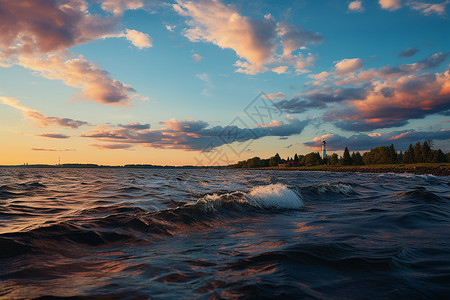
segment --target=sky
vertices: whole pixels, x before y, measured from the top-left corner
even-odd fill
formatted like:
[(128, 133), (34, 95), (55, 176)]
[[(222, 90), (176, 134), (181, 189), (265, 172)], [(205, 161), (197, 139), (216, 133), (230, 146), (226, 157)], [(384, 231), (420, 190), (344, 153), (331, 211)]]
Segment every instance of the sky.
[(271, 1), (183, 0), (164, 1), (148, 0), (0, 0), (0, 165), (24, 164), (91, 163), (110, 165), (137, 164), (179, 165), (225, 165), (256, 156), (267, 158), (277, 153), (284, 157), (318, 151), (323, 137), (327, 140), (328, 152), (342, 153), (343, 148), (363, 152), (378, 146), (393, 144), (399, 150), (406, 150), (409, 144), (430, 139), (434, 147), (450, 153), (450, 1), (374, 0), (370, 1), (302, 0)]

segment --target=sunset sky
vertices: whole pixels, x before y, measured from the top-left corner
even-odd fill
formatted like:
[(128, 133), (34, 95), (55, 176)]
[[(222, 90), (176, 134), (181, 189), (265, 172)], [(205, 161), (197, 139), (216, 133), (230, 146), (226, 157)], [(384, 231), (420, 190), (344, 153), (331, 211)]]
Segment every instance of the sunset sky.
[(361, 1), (311, 0), (277, 1), (177, 0), (173, 1), (133, 0), (0, 0), (0, 164), (46, 163), (56, 165), (59, 156), (62, 163), (93, 163), (115, 165), (140, 163), (170, 165), (223, 165), (256, 156), (266, 158), (277, 152), (283, 157), (318, 150), (323, 136), (328, 140), (329, 151), (341, 152), (346, 145), (352, 151), (364, 151), (377, 146), (393, 144), (400, 150), (405, 150), (410, 143), (431, 139), (435, 147), (450, 152), (450, 1), (419, 1), (397, 0)]

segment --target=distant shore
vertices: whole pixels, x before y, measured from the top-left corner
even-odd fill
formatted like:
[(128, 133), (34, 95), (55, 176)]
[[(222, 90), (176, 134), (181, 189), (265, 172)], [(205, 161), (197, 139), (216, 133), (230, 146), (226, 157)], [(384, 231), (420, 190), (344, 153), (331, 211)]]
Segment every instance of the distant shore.
[(450, 163), (425, 163), (423, 164), (419, 164), (379, 165), (342, 166), (330, 166), (326, 165), (320, 166), (310, 166), (288, 167), (276, 167), (254, 168), (260, 170), (278, 170), (301, 171), (315, 171), (338, 172), (350, 172), (373, 173), (409, 173), (419, 175), (426, 175), (428, 174), (438, 176), (450, 176)]
[(132, 165), (116, 166), (89, 164), (75, 164), (53, 165), (38, 164), (32, 165), (4, 165), (0, 166), (6, 168), (130, 168), (153, 169), (220, 169), (273, 170), (300, 171), (342, 172), (352, 173), (409, 173), (419, 175), (424, 175), (428, 174), (438, 176), (450, 176), (450, 163), (422, 163), (418, 164), (396, 164), (374, 165), (344, 166), (335, 166), (323, 165), (309, 166), (287, 167), (279, 167), (245, 168), (229, 168), (225, 166), (220, 167), (216, 166), (203, 167), (193, 166), (169, 166), (147, 165)]

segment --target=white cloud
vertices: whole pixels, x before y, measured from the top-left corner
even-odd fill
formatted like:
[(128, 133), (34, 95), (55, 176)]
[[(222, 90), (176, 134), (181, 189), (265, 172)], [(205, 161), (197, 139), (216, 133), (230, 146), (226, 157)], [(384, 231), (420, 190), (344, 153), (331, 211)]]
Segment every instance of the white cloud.
[(338, 75), (345, 75), (351, 73), (352, 73), (363, 68), (364, 66), (363, 61), (359, 58), (354, 58), (352, 59), (344, 59), (340, 61), (335, 64), (335, 73)]
[(140, 49), (152, 47), (152, 41), (151, 37), (147, 34), (134, 30), (130, 29), (126, 29), (124, 33), (121, 36), (125, 37), (128, 40), (135, 46)]
[(272, 67), (272, 71), (278, 74), (282, 74), (287, 73), (288, 67), (289, 66), (281, 66), (273, 68)]

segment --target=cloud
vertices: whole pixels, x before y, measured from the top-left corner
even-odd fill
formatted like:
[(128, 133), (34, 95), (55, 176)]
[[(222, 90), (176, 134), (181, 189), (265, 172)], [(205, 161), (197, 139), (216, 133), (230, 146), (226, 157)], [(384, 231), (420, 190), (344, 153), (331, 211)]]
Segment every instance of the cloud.
[(420, 140), (423, 141), (428, 139), (435, 140), (450, 140), (450, 131), (445, 130), (437, 131), (427, 131), (405, 130), (401, 131), (386, 132), (371, 134), (365, 134), (361, 133), (346, 137), (335, 134), (327, 134), (320, 137), (315, 137), (312, 141), (303, 143), (304, 145), (315, 150), (320, 150), (321, 148), (322, 138), (325, 138), (327, 142), (327, 150), (332, 151), (343, 150), (346, 146), (352, 151), (365, 151), (380, 146), (386, 146), (392, 144), (399, 150), (406, 150), (410, 144), (413, 144)]
[(286, 122), (275, 121), (270, 123), (270, 125), (265, 127), (245, 128), (240, 128), (234, 125), (209, 127), (208, 123), (203, 121), (190, 119), (184, 120), (172, 119), (159, 123), (165, 127), (160, 129), (134, 130), (122, 127), (117, 129), (104, 125), (98, 126), (92, 130), (81, 135), (82, 137), (89, 138), (104, 142), (117, 143), (130, 146), (139, 145), (161, 149), (179, 149), (187, 151), (208, 151), (208, 146), (212, 144), (216, 147), (235, 142), (242, 142), (269, 136), (274, 136), (283, 137), (301, 133), (309, 121), (298, 121), (300, 120), (292, 118), (286, 118)]
[(88, 145), (96, 148), (102, 150), (119, 150), (128, 149), (132, 147), (133, 147), (133, 145), (127, 144), (88, 144)]
[[(290, 61), (294, 67), (296, 60), (304, 58), (297, 55), (292, 55), (292, 52), (304, 47), (307, 43), (319, 43), (323, 41), (323, 36), (318, 33), (304, 30), (298, 26), (281, 23), (277, 23), (270, 14), (265, 15), (263, 19), (257, 19), (241, 15), (232, 5), (226, 5), (219, 0), (212, 1), (208, 0), (191, 1), (177, 0), (173, 7), (176, 12), (188, 19), (186, 23), (188, 27), (184, 30), (184, 34), (191, 42), (206, 42), (214, 44), (223, 49), (232, 49), (240, 59), (234, 64), (239, 72), (250, 74), (265, 72), (271, 69), (286, 65), (286, 61)], [(279, 45), (283, 49), (281, 53), (275, 53)]]
[(440, 16), (442, 16), (446, 15), (446, 5), (450, 3), (450, 1), (447, 0), (438, 4), (434, 4), (422, 2), (414, 1), (410, 3), (409, 4), (410, 8), (418, 11), (422, 14), (427, 16), (432, 14), (436, 14)]
[(69, 59), (62, 55), (56, 53), (39, 57), (21, 57), (17, 64), (37, 72), (43, 77), (54, 80), (62, 80), (66, 85), (82, 89), (81, 97), (87, 100), (93, 100), (99, 103), (104, 104), (120, 106), (128, 105), (132, 98), (130, 94), (136, 92), (130, 85), (124, 84), (119, 81), (112, 78), (108, 72), (99, 68), (98, 66), (87, 60), (81, 55), (75, 58)]
[(312, 78), (316, 80), (323, 80), (330, 76), (331, 74), (329, 72), (323, 71), (321, 73), (315, 74), (311, 74), (307, 76), (311, 78)]
[(380, 78), (395, 78), (401, 76), (412, 74), (431, 69), (435, 68), (441, 65), (446, 59), (449, 53), (441, 53), (443, 52), (431, 55), (424, 59), (416, 63), (408, 64), (404, 64), (392, 67), (388, 66), (383, 67), (374, 72), (374, 75)]
[(418, 53), (419, 51), (420, 50), (414, 47), (412, 48), (408, 48), (402, 51), (398, 56), (398, 57), (402, 57), (407, 58), (412, 57)]
[(62, 150), (57, 149), (53, 149), (39, 148), (31, 148), (32, 151), (48, 151), (52, 152), (61, 151), (77, 151), (74, 149), (60, 149)]
[(378, 1), (381, 6), (382, 9), (384, 9), (392, 11), (400, 9), (402, 7), (401, 2), (401, 0), (380, 0)]
[(323, 35), (317, 32), (307, 31), (298, 26), (285, 24), (280, 22), (277, 26), (278, 34), (280, 35), (283, 47), (283, 56), (289, 56), (294, 51), (303, 47), (310, 43), (315, 44), (322, 43), (324, 39)]
[(13, 1), (3, 0), (0, 3), (0, 29), (0, 50), (8, 55), (15, 54), (40, 54), (64, 50), (79, 44), (84, 43), (114, 33), (115, 28), (119, 25), (120, 19), (115, 17), (103, 17), (99, 14), (93, 15), (88, 12), (86, 2), (77, 0), (58, 1), (36, 0), (17, 0)]
[(119, 128), (120, 127), (133, 130), (143, 130), (150, 129), (150, 124), (141, 124), (138, 122), (131, 122), (133, 123), (125, 124), (126, 125), (118, 124)]
[(169, 25), (165, 25), (165, 27), (168, 31), (173, 32), (176, 26)]
[(193, 54), (192, 57), (194, 61), (195, 62), (197, 63), (201, 61), (202, 58), (203, 57), (198, 54)]
[(364, 8), (362, 4), (362, 1), (353, 1), (349, 3), (348, 7), (349, 11), (354, 12), (363, 12), (364, 10)]
[(54, 132), (52, 133), (43, 133), (36, 136), (51, 138), (60, 139), (64, 139), (69, 138), (71, 137), (63, 134), (62, 134)]
[(151, 37), (147, 34), (134, 30), (130, 29), (126, 29), (124, 33), (117, 36), (119, 37), (123, 36), (124, 37), (128, 40), (135, 46), (140, 49), (152, 47), (152, 41)]
[(201, 80), (207, 83), (208, 83), (210, 82), (210, 78), (208, 74), (206, 73), (200, 73), (202, 74), (197, 74), (196, 77)]
[(276, 24), (271, 16), (267, 16), (262, 20), (252, 19), (241, 15), (233, 8), (224, 4), (217, 0), (213, 1), (200, 0), (195, 2), (187, 1), (179, 1), (172, 6), (179, 14), (191, 18), (188, 22), (189, 28), (185, 30), (185, 36), (192, 41), (204, 41), (212, 43), (222, 48), (226, 48), (233, 49), (240, 57), (244, 58), (250, 62), (260, 65), (270, 56), (275, 47), (276, 33)]
[(286, 97), (284, 93), (280, 92), (272, 94), (267, 94), (263, 95), (264, 98), (272, 100), (275, 99), (282, 99)]
[(344, 59), (340, 61), (335, 64), (335, 73), (338, 75), (343, 75), (355, 72), (356, 71), (360, 70), (365, 67), (364, 66), (363, 61), (359, 58), (355, 58), (351, 59)]
[(282, 74), (286, 73), (289, 67), (287, 66), (281, 66), (273, 68), (272, 67), (272, 71), (278, 74)]
[[(446, 16), (446, 5), (450, 3), (450, 0), (445, 1), (440, 3), (429, 3), (417, 1), (407, 1), (406, 4), (408, 6), (412, 9), (418, 11), (422, 14), (427, 16), (434, 14), (441, 16)], [(400, 9), (402, 6), (402, 0), (380, 0), (378, 1), (382, 8), (387, 10), (394, 11)]]
[(334, 103), (351, 100), (362, 99), (366, 96), (371, 86), (367, 85), (366, 86), (354, 88), (336, 88), (326, 87), (302, 94), (294, 96), (291, 100), (282, 100), (276, 103), (277, 106), (284, 111), (290, 113), (301, 113), (311, 109), (320, 109), (328, 107), (329, 103)]
[(323, 117), (325, 121), (331, 122), (336, 126), (345, 130), (358, 131), (368, 131), (379, 128), (383, 128), (403, 126), (407, 124), (409, 119), (419, 119), (432, 114), (443, 113), (450, 110), (450, 70), (443, 73), (414, 75), (409, 75), (403, 76), (395, 80), (383, 82), (377, 81), (367, 90), (367, 94), (359, 99), (350, 100), (346, 102), (346, 106), (335, 107), (326, 112)]
[[(296, 95), (292, 98), (282, 100), (277, 103), (278, 107), (289, 113), (301, 113), (313, 109), (325, 109), (322, 120), (348, 131), (370, 131), (381, 128), (388, 128), (406, 126), (411, 119), (420, 119), (433, 114), (450, 115), (450, 79), (449, 70), (442, 73), (426, 73), (426, 71), (441, 66), (447, 59), (449, 53), (435, 53), (415, 63), (392, 66), (385, 66), (378, 69), (355, 71), (361, 67), (361, 62), (349, 60), (344, 60), (336, 63), (336, 72), (308, 75), (318, 81), (312, 82), (312, 90)], [(342, 75), (335, 75), (339, 70)], [(339, 86), (350, 86), (343, 88)], [(324, 86), (319, 88), (315, 86)]]
[(103, 0), (101, 4), (101, 7), (104, 11), (111, 12), (115, 15), (121, 15), (126, 10), (133, 10), (141, 8), (145, 5), (144, 4), (141, 0)]
[(25, 118), (30, 119), (34, 121), (41, 126), (46, 126), (55, 125), (75, 129), (81, 126), (90, 124), (87, 122), (81, 121), (68, 118), (50, 117), (47, 116), (38, 111), (26, 106), (21, 105), (17, 99), (9, 97), (0, 97), (0, 102), (4, 104), (8, 105), (21, 111)]
[(125, 37), (138, 47), (143, 48), (151, 46), (151, 40), (148, 35), (128, 28), (123, 32), (118, 30), (121, 21), (120, 14), (127, 9), (135, 9), (140, 7), (140, 1), (102, 1), (100, 6), (107, 11), (113, 12), (113, 15), (94, 14), (90, 13), (86, 2), (82, 0), (49, 1), (45, 0), (18, 0), (12, 1), (0, 0), (0, 66), (18, 65), (33, 70), (43, 77), (62, 80), (67, 85), (82, 89), (82, 96), (104, 104), (124, 105), (128, 103), (134, 90), (129, 86), (113, 79), (109, 73), (101, 69), (81, 56), (75, 57), (69, 54), (67, 50), (72, 47), (98, 39), (112, 37)]

